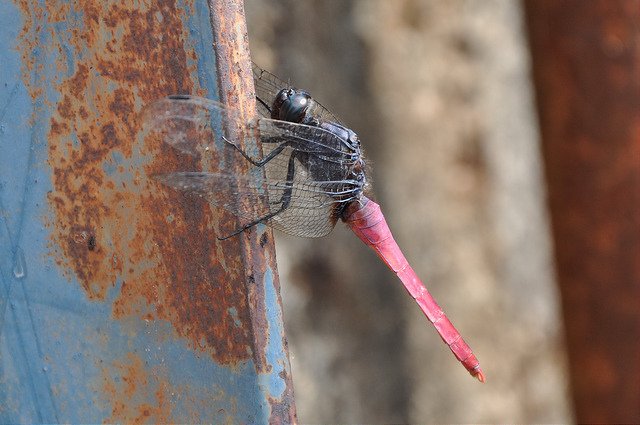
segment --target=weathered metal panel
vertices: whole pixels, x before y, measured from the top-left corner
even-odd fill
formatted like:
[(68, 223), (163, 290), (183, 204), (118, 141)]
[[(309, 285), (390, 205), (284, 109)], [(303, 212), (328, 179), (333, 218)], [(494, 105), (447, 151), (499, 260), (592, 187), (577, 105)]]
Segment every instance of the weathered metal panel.
[(253, 102), (251, 76), (241, 2), (229, 1), (209, 4), (200, 0), (141, 2), (60, 1), (0, 2), (0, 39), (7, 48), (0, 50), (0, 218), (0, 422), (141, 422), (286, 423), (295, 420), (289, 367), (271, 234), (264, 226), (227, 241), (217, 241), (216, 234), (235, 228), (235, 219), (208, 205), (165, 189), (148, 176), (154, 172), (201, 166), (140, 133), (139, 113), (144, 105), (169, 93), (191, 93), (228, 102), (249, 116)]
[(640, 0), (559, 1), (555, 0), (526, 1), (540, 118), (559, 281), (562, 297), (572, 385), (578, 423), (640, 423), (640, 267)]

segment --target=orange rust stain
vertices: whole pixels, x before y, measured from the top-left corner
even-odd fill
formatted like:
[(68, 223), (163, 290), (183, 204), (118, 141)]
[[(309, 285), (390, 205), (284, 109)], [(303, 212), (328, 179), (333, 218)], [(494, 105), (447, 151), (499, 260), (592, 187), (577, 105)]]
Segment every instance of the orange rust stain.
[[(103, 423), (120, 423), (124, 422), (136, 424), (147, 423), (171, 423), (172, 407), (170, 396), (171, 392), (175, 393), (166, 382), (153, 371), (149, 371), (140, 357), (129, 352), (124, 359), (113, 362), (110, 368), (103, 368), (102, 375), (103, 375), (102, 394), (108, 397), (111, 404), (111, 414)], [(155, 404), (151, 405), (146, 400), (155, 399)], [(159, 388), (154, 391), (155, 387)]]
[(234, 397), (230, 397), (221, 389), (209, 392), (203, 391), (194, 393), (189, 384), (173, 385), (168, 376), (168, 370), (159, 365), (149, 367), (141, 357), (133, 353), (128, 353), (121, 358), (110, 362), (101, 367), (101, 375), (96, 404), (110, 412), (104, 423), (193, 423), (202, 421), (202, 413), (211, 411), (212, 405), (231, 405), (229, 411), (218, 409), (216, 417), (219, 423), (235, 423), (234, 419), (238, 417), (237, 401)]
[[(171, 93), (206, 94), (197, 85), (193, 48), (185, 43), (190, 38), (184, 23), (191, 8), (171, 1), (108, 4), (87, 0), (79, 2), (46, 2), (46, 12), (36, 3), (24, 1), (19, 3), (25, 17), (20, 49), (24, 52), (23, 79), (33, 99), (54, 106), (47, 137), (49, 166), (53, 188), (48, 197), (52, 214), (48, 226), (51, 233), (51, 250), (56, 262), (70, 280), (79, 282), (89, 299), (102, 303), (119, 286), (112, 309), (115, 318), (136, 317), (142, 319), (168, 321), (193, 349), (207, 353), (220, 363), (231, 364), (250, 358), (251, 332), (242, 269), (239, 241), (219, 242), (210, 229), (216, 225), (233, 228), (228, 217), (211, 211), (207, 203), (188, 199), (159, 185), (147, 175), (161, 171), (198, 169), (199, 164), (172, 151), (152, 138), (140, 136), (138, 117), (143, 105)], [(62, 80), (50, 81), (29, 55), (35, 47), (61, 53), (51, 66)], [(47, 46), (39, 46), (38, 27), (52, 33)], [(55, 25), (50, 22), (66, 22), (68, 27)], [(57, 94), (53, 100), (47, 97), (52, 90)], [(232, 306), (236, 311), (233, 316), (228, 308)]]

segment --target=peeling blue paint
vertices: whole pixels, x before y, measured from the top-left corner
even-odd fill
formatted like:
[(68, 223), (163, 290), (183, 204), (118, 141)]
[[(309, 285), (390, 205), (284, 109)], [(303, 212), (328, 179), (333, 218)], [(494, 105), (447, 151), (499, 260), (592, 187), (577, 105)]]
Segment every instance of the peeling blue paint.
[(228, 311), (232, 317), (234, 321), (235, 326), (239, 328), (240, 327), (242, 326), (242, 323), (239, 318), (237, 309), (235, 307), (231, 307), (227, 309), (229, 310)]
[(267, 268), (264, 281), (265, 293), (265, 302), (267, 310), (267, 320), (268, 324), (267, 331), (268, 338), (267, 361), (273, 370), (261, 380), (262, 384), (266, 386), (266, 391), (271, 397), (279, 399), (284, 393), (286, 386), (281, 374), (285, 371), (287, 358), (283, 343), (284, 327), (282, 319), (282, 313), (279, 307), (279, 303), (272, 270)]

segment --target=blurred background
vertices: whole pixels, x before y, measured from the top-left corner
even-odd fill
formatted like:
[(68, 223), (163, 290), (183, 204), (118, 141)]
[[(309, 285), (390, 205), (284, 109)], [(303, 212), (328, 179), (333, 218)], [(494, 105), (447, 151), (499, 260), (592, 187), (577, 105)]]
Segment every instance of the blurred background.
[(298, 416), (301, 423), (355, 422), (470, 423), (506, 422), (541, 423), (640, 421), (640, 220), (640, 29), (640, 1), (621, 1), (387, 0), (247, 0), (245, 4), (252, 56), (256, 63), (309, 92), (359, 134), (373, 170), (374, 192), (405, 255), (477, 355), (488, 380), (485, 385), (475, 382), (454, 358), (396, 278), (360, 241), (340, 224), (330, 237), (314, 240), (277, 236), (277, 253)]

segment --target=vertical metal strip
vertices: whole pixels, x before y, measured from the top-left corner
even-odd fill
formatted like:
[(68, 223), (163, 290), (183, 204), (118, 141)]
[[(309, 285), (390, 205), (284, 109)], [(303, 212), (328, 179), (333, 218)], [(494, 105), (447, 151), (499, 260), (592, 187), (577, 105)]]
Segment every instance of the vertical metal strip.
[[(267, 376), (265, 387), (271, 408), (270, 423), (292, 423), (296, 421), (295, 409), (286, 338), (284, 330), (282, 308), (272, 230), (263, 226), (259, 226), (241, 234), (244, 257), (245, 275), (248, 287), (248, 301), (253, 333), (253, 356), (257, 372)], [(255, 113), (255, 94), (243, 2), (242, 0), (210, 0), (211, 20), (214, 38), (220, 101), (238, 112), (246, 119), (251, 119)], [(227, 128), (232, 137), (241, 138), (235, 129)], [(245, 140), (240, 143), (246, 146), (250, 143), (258, 144), (259, 140)]]
[(563, 305), (572, 387), (578, 423), (640, 423), (640, 251), (640, 0), (601, 0), (585, 1), (530, 0), (525, 3), (528, 21), (553, 230), (557, 270)]

